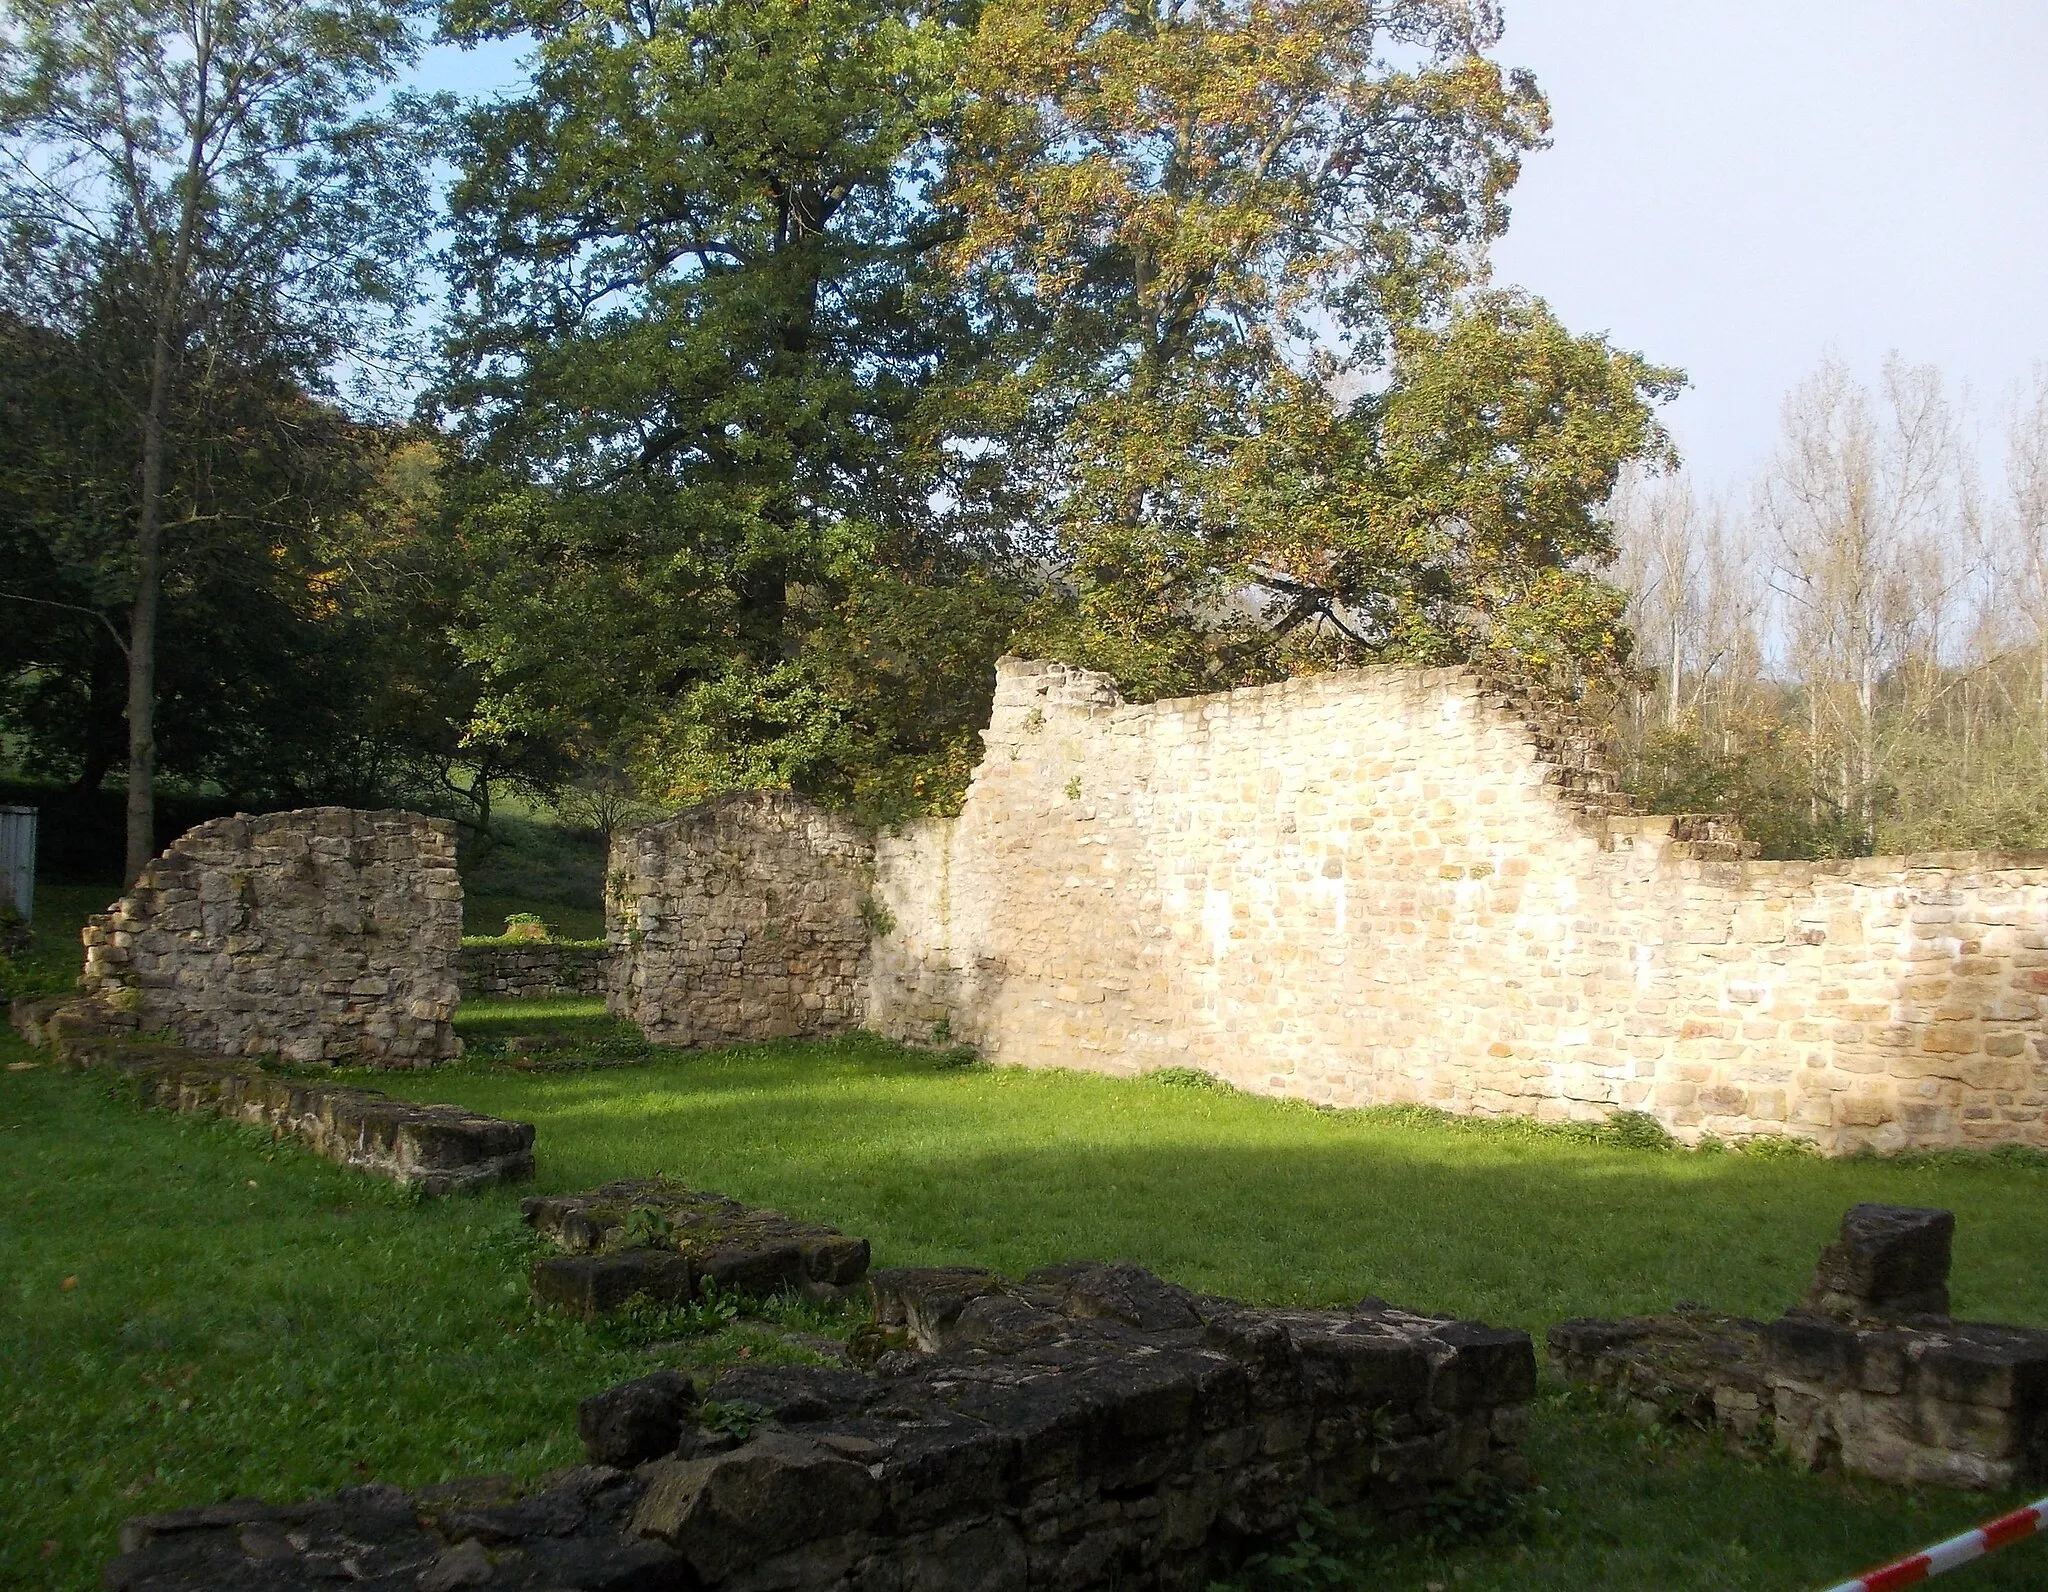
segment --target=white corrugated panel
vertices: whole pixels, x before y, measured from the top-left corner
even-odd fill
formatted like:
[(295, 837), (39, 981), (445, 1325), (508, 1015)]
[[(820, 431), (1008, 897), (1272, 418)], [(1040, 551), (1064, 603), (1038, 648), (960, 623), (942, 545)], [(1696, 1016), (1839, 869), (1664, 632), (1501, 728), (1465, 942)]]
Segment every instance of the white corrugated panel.
[(24, 919), (32, 917), (36, 848), (37, 808), (0, 805), (0, 901), (10, 902)]

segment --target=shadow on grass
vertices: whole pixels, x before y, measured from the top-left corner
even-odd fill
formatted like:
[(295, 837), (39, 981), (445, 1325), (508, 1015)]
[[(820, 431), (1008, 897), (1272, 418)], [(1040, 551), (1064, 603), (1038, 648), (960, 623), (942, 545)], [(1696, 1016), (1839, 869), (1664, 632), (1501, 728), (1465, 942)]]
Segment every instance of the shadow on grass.
[[(855, 1047), (764, 1048), (684, 1058), (623, 1072), (526, 1078), (464, 1068), (379, 1082), (540, 1122), (545, 1183), (563, 1188), (656, 1169), (867, 1233), (881, 1262), (969, 1261), (1016, 1270), (1066, 1255), (1128, 1255), (1188, 1283), (1257, 1300), (1343, 1300), (1371, 1290), (1406, 1303), (1535, 1327), (1561, 1315), (1658, 1306), (1681, 1294), (1764, 1311), (1791, 1298), (1844, 1204), (1860, 1196), (1950, 1204), (1962, 1214), (1961, 1281), (1981, 1278), (1986, 1243), (2038, 1256), (2045, 1228), (2038, 1182), (2005, 1168), (1931, 1170), (1645, 1154), (1422, 1127), (1094, 1077), (952, 1069), (920, 1055)], [(409, 1484), (488, 1469), (534, 1475), (572, 1458), (574, 1400), (647, 1364), (528, 1308), (516, 1191), (408, 1207), (367, 1181), (236, 1129), (133, 1110), (86, 1079), (37, 1073), (0, 1078), (0, 1137), (12, 1172), (0, 1194), (0, 1396), (9, 1444), (0, 1460), (0, 1582), (86, 1588), (122, 1514), (250, 1491), (286, 1498), (376, 1476)], [(1999, 1501), (1808, 1477), (1632, 1426), (1583, 1403), (1549, 1398), (1529, 1448), (1545, 1487), (1534, 1533), (1432, 1555), (1403, 1549), (1378, 1584), (1394, 1589), (1789, 1588), (1820, 1585), (1990, 1514)], [(2026, 1545), (1972, 1574), (1980, 1588), (2039, 1587), (2040, 1550)], [(2040, 1321), (2043, 1284), (2015, 1269), (2008, 1300), (1967, 1308)]]
[(541, 1184), (559, 1190), (657, 1171), (868, 1235), (883, 1263), (986, 1263), (1013, 1270), (1079, 1255), (1124, 1255), (1192, 1285), (1266, 1302), (1337, 1301), (1372, 1292), (1412, 1305), (1536, 1328), (1566, 1316), (1658, 1310), (1684, 1297), (1742, 1310), (1776, 1312), (1796, 1299), (1846, 1206), (1865, 1199), (1948, 1206), (1958, 1212), (1957, 1308), (2018, 1322), (2048, 1322), (2048, 1279), (2027, 1261), (2048, 1247), (2048, 1183), (2036, 1170), (1989, 1164), (1924, 1166), (1615, 1150), (1517, 1134), (1377, 1123), (1370, 1116), (1081, 1075), (951, 1067), (916, 1052), (851, 1045), (716, 1051), (617, 1073), (521, 1078), (461, 1071), (405, 1079), (394, 1087), (537, 1123)]

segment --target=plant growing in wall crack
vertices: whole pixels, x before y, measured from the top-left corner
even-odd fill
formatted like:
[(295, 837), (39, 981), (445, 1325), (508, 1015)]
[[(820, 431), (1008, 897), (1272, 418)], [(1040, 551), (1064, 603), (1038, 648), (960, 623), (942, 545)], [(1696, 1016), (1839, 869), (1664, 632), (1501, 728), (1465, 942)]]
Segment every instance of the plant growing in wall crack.
[(665, 1213), (652, 1207), (638, 1206), (631, 1210), (623, 1226), (621, 1248), (667, 1248), (672, 1244), (674, 1232), (673, 1224)]
[(1078, 800), (1082, 793), (1082, 783), (1078, 775), (1071, 777), (1064, 788), (1065, 797), (1069, 800)]
[(862, 896), (858, 909), (860, 918), (872, 937), (881, 938), (893, 932), (897, 926), (897, 921), (889, 908), (870, 892)]

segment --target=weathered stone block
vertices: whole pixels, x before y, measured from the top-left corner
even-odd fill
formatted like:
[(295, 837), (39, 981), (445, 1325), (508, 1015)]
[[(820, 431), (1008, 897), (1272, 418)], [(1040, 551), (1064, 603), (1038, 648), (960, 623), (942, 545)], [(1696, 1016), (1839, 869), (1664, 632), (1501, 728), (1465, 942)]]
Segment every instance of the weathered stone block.
[[(649, 1469), (649, 1484), (631, 1523), (635, 1534), (676, 1546), (704, 1582), (716, 1584), (789, 1550), (863, 1532), (883, 1509), (882, 1487), (866, 1468), (819, 1443), (776, 1432), (762, 1436), (730, 1452), (692, 1461), (660, 1461)], [(842, 1569), (858, 1556), (860, 1543), (844, 1544)]]
[(625, 1468), (675, 1453), (686, 1425), (694, 1414), (699, 1400), (690, 1377), (666, 1369), (612, 1388), (580, 1402), (578, 1409), (578, 1433), (592, 1464)]
[(689, 1592), (695, 1577), (676, 1552), (624, 1529), (647, 1485), (634, 1473), (591, 1467), (570, 1473), (545, 1491), (523, 1497), (500, 1478), (476, 1478), (410, 1493), (381, 1484), (349, 1488), (328, 1499), (278, 1506), (247, 1500), (131, 1519), (122, 1529), (122, 1555), (105, 1566), (102, 1584), (111, 1592), (289, 1592), (348, 1584), (400, 1592), (436, 1592), (477, 1585), (523, 1592)]
[(1949, 1307), (1948, 1285), (1954, 1229), (1954, 1214), (1944, 1211), (1859, 1203), (1844, 1216), (1839, 1237), (1822, 1252), (1815, 1279), (1803, 1303), (1816, 1311), (1882, 1318), (1920, 1314), (1947, 1315)]
[(650, 1249), (634, 1249), (613, 1253), (548, 1257), (536, 1262), (532, 1274), (533, 1295), (543, 1304), (593, 1320), (639, 1297), (659, 1306), (688, 1304), (697, 1294), (697, 1269), (678, 1254)]
[(535, 1293), (546, 1302), (590, 1317), (614, 1309), (640, 1290), (659, 1303), (682, 1303), (708, 1289), (761, 1296), (787, 1290), (819, 1301), (845, 1297), (867, 1274), (868, 1242), (820, 1224), (797, 1221), (780, 1212), (750, 1207), (722, 1195), (681, 1189), (661, 1179), (619, 1181), (584, 1195), (531, 1197), (521, 1203), (523, 1219), (569, 1254), (537, 1263), (534, 1274)]

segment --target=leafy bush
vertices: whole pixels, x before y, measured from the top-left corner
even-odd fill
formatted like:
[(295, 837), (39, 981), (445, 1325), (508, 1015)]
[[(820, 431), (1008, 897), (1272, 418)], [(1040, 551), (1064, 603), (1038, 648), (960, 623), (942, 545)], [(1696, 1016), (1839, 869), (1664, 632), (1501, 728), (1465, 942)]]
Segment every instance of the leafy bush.
[(1596, 1130), (1595, 1136), (1599, 1142), (1621, 1148), (1636, 1150), (1663, 1151), (1676, 1148), (1676, 1142), (1669, 1133), (1654, 1117), (1639, 1111), (1626, 1110), (1612, 1113)]
[(1235, 1092), (1232, 1085), (1202, 1070), (1188, 1067), (1168, 1067), (1150, 1071), (1144, 1075), (1147, 1081), (1163, 1087), (1188, 1090), (1223, 1093)]

